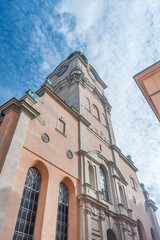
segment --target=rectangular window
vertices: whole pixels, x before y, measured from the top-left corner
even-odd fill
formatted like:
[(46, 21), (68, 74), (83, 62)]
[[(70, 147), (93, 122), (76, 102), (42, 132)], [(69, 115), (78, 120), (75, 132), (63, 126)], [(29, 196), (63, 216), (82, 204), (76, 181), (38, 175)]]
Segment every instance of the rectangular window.
[(65, 134), (65, 123), (60, 119), (59, 118), (58, 123), (57, 129), (64, 134)]
[(130, 176), (131, 182), (131, 184), (132, 188), (136, 190), (136, 187), (134, 179), (131, 177)]

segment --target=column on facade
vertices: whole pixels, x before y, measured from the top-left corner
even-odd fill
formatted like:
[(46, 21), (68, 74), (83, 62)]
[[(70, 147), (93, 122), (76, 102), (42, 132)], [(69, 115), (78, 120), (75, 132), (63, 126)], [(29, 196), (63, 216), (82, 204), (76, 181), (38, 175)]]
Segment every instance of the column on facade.
[(1, 224), (7, 206), (10, 193), (10, 192), (12, 188), (13, 181), (16, 171), (19, 162), (22, 149), (27, 132), (28, 127), (30, 119), (24, 112), (21, 112), (19, 118), (11, 143), (9, 147), (8, 153), (5, 159), (1, 173), (0, 178), (0, 192), (1, 190), (0, 199), (0, 213), (1, 211), (0, 224)]

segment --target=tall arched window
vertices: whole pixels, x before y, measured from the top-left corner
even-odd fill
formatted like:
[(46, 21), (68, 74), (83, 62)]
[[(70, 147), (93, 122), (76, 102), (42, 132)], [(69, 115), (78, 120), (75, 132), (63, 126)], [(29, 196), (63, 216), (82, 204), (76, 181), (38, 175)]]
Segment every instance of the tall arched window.
[(155, 234), (152, 228), (151, 229), (151, 234), (152, 240), (156, 240)]
[(145, 230), (144, 229), (143, 225), (139, 219), (137, 221), (137, 228), (139, 239), (140, 240), (145, 240), (146, 238)]
[(138, 223), (137, 227), (139, 238), (141, 240), (143, 240), (142, 232), (140, 227)]
[(107, 240), (117, 240), (117, 239), (114, 232), (110, 229), (108, 229), (107, 232)]
[(121, 203), (125, 206), (126, 206), (125, 198), (124, 193), (124, 189), (120, 186), (119, 186), (120, 200)]
[(93, 115), (99, 120), (100, 120), (99, 116), (99, 112), (98, 108), (94, 105), (93, 106)]
[(100, 176), (101, 190), (103, 193), (103, 199), (109, 201), (108, 190), (107, 182), (105, 173), (102, 167), (100, 167)]
[(95, 184), (94, 171), (93, 167), (90, 165), (89, 166), (89, 179), (91, 187), (91, 188), (95, 189)]
[(39, 194), (41, 182), (41, 177), (39, 172), (36, 168), (32, 167), (33, 168), (29, 168), (26, 178), (22, 197), (19, 210), (16, 224), (14, 233), (13, 240), (32, 240), (34, 231), (34, 227), (35, 223), (37, 209)]
[(56, 233), (56, 240), (67, 240), (68, 232), (68, 213), (69, 197), (69, 193), (67, 188), (64, 183), (60, 183), (59, 191), (58, 204), (57, 224)]
[(86, 108), (90, 113), (90, 102), (88, 98), (86, 96)]

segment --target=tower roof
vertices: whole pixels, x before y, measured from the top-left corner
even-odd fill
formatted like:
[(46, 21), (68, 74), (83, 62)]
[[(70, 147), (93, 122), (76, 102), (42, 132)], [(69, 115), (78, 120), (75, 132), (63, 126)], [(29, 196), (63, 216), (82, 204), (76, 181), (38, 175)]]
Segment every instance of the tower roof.
[(87, 64), (88, 62), (88, 60), (84, 54), (80, 51), (75, 51), (71, 53), (67, 58), (68, 59), (72, 58), (74, 55), (79, 54)]

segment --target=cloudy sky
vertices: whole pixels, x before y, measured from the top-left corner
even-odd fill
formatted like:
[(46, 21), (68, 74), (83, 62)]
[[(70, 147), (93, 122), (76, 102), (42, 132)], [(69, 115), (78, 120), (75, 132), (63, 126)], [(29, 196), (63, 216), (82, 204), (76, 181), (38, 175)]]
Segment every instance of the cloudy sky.
[[(156, 0), (74, 0), (37, 0), (33, 1), (29, 0), (25, 1), (17, 0), (1, 0), (0, 14), (0, 105), (15, 96), (19, 99), (30, 88), (36, 91), (44, 81), (45, 77), (54, 70), (54, 68), (72, 52), (76, 50), (82, 51), (88, 59), (90, 64), (96, 69), (100, 76), (107, 85), (106, 95), (112, 107), (112, 119), (118, 146), (125, 155), (131, 155), (136, 166), (139, 170), (138, 174), (140, 181), (144, 183), (152, 198), (160, 209), (160, 124), (142, 94), (132, 77), (160, 59), (160, 2)], [(160, 211), (157, 212), (160, 221)]]

